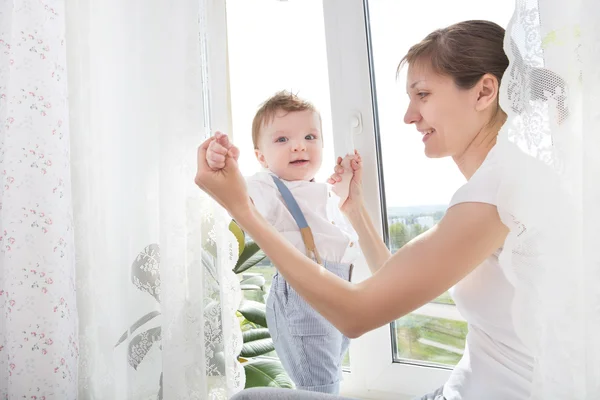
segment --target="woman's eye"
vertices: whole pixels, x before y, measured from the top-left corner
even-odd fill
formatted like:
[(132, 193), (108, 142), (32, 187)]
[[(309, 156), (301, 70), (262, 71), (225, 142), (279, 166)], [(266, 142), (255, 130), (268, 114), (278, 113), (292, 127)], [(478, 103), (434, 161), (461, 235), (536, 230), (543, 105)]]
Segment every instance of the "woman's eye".
[(429, 93), (424, 92), (421, 92), (417, 93), (417, 95), (418, 96), (422, 99), (429, 95)]

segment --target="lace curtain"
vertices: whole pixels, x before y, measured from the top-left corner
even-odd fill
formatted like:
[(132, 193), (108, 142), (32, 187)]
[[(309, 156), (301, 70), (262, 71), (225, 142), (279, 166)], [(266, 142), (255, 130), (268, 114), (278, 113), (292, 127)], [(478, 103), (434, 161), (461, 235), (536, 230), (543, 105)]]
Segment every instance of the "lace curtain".
[(499, 147), (506, 166), (499, 192), (499, 214), (511, 230), (500, 260), (518, 290), (514, 306), (517, 326), (523, 340), (533, 348), (535, 357), (533, 399), (593, 399), (600, 393), (600, 348), (597, 337), (600, 327), (600, 256), (596, 250), (600, 241), (600, 187), (599, 183), (600, 164), (597, 152), (600, 147), (600, 30), (596, 19), (600, 14), (600, 3), (593, 0), (575, 0), (569, 3), (558, 0), (517, 0), (514, 14), (507, 30), (505, 49), (511, 61), (501, 88), (501, 105), (508, 114), (508, 120), (500, 134)]
[(206, 91), (209, 78), (201, 61), (206, 48), (206, 8), (203, 1), (79, 0), (54, 1), (0, 0), (0, 171), (1, 187), (0, 271), (0, 398), (119, 399), (227, 399), (244, 385), (243, 369), (236, 360), (242, 340), (235, 312), (241, 296), (235, 275), (231, 272), (237, 256), (237, 242), (228, 230), (229, 218), (193, 184), (196, 147), (210, 131)]

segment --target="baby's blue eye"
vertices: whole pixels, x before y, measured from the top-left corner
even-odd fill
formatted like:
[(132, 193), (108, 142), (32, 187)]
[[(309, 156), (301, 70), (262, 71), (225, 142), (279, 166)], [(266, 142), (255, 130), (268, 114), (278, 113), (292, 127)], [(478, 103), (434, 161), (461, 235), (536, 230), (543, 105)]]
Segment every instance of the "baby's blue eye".
[(276, 139), (276, 142), (283, 143), (287, 141), (287, 138), (283, 137), (280, 137)]
[(305, 139), (308, 140), (315, 140), (316, 138), (317, 137), (313, 134), (310, 134), (306, 136)]

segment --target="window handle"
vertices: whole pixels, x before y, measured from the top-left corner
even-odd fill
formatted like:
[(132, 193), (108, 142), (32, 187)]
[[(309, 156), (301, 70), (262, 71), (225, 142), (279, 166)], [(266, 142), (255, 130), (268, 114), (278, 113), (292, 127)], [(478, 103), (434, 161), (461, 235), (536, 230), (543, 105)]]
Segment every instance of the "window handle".
[(362, 115), (359, 111), (356, 111), (351, 114), (349, 123), (350, 127), (350, 133), (348, 136), (346, 145), (347, 147), (347, 153), (354, 153), (355, 148), (354, 143), (354, 137), (361, 134), (363, 130), (363, 126)]

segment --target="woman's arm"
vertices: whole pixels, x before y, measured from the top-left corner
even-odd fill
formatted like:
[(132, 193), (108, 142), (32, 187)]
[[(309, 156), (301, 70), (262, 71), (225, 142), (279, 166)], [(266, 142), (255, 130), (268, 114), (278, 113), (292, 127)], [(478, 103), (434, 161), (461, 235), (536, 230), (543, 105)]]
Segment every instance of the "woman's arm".
[(363, 203), (346, 213), (347, 218), (358, 235), (360, 248), (366, 260), (370, 270), (374, 274), (389, 260), (392, 255), (388, 248), (383, 241), (367, 211)]
[(252, 208), (241, 208), (242, 212), (235, 216), (237, 221), (251, 236), (276, 266), (278, 270), (296, 291), (313, 307), (348, 337), (355, 338), (369, 331), (386, 324), (412, 311), (438, 296), (463, 278), (502, 245), (509, 230), (501, 223), (495, 206), (481, 203), (463, 203), (450, 208), (442, 220), (437, 225), (407, 244), (386, 261), (372, 277), (358, 284), (353, 284), (341, 279), (306, 257), (289, 243)]
[(392, 256), (372, 277), (358, 284), (353, 284), (338, 277), (312, 261), (296, 249), (262, 218), (250, 201), (244, 179), (239, 170), (236, 156), (240, 152), (235, 148), (230, 149), (223, 169), (216, 171), (209, 167), (206, 158), (207, 150), (214, 138), (208, 138), (198, 149), (198, 167), (195, 178), (195, 183), (225, 208), (252, 237), (277, 267), (279, 271), (295, 290), (319, 312), (348, 337), (357, 337), (366, 332), (388, 323), (433, 299), (455, 284), (501, 247), (509, 231), (501, 222), (495, 206), (482, 203), (462, 203), (450, 208), (443, 219), (434, 227), (406, 245)]
[(340, 208), (356, 232), (359, 238), (359, 243), (368, 265), (372, 273), (375, 273), (392, 255), (379, 234), (365, 207), (362, 192), (362, 160), (360, 155), (356, 149), (354, 154), (348, 155), (344, 158), (338, 157), (337, 164), (334, 168), (334, 172), (327, 182), (333, 185), (333, 190), (343, 201)]

